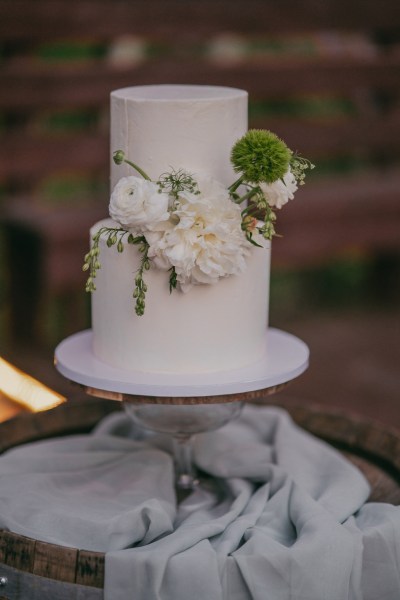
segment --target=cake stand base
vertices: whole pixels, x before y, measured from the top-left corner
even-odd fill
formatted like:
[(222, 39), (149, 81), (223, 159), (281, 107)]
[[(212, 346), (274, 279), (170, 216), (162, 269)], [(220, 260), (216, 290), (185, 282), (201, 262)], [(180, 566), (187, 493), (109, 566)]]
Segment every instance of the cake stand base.
[(191, 456), (191, 439), (193, 435), (219, 428), (240, 414), (243, 403), (274, 393), (307, 369), (309, 357), (308, 347), (300, 340), (294, 336), (276, 329), (266, 331), (264, 355), (255, 363), (239, 369), (209, 373), (187, 373), (183, 374), (147, 373), (133, 370), (127, 371), (107, 365), (95, 357), (92, 350), (92, 331), (84, 331), (67, 338), (55, 350), (55, 365), (61, 374), (84, 387), (87, 394), (109, 399), (124, 401), (126, 411), (136, 424), (153, 431), (170, 435), (173, 445), (177, 488), (188, 490), (195, 488), (198, 482)]
[(251, 401), (268, 393), (272, 393), (304, 372), (308, 368), (309, 350), (305, 343), (293, 335), (270, 327), (265, 338), (266, 349), (262, 358), (250, 365), (239, 369), (207, 373), (187, 373), (183, 374), (149, 373), (132, 370), (128, 371), (107, 365), (95, 357), (92, 350), (92, 330), (80, 332), (66, 339), (55, 350), (55, 366), (63, 376), (83, 386), (88, 394), (114, 400), (131, 400), (136, 402), (170, 404), (209, 404), (236, 401), (240, 394), (241, 400)]

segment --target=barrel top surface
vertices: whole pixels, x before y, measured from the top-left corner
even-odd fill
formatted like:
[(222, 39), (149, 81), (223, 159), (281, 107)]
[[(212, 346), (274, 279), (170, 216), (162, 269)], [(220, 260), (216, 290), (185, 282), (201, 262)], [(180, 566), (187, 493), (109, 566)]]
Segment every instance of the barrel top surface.
[[(287, 410), (298, 425), (336, 447), (365, 474), (371, 486), (370, 501), (400, 504), (400, 432), (369, 420), (316, 406), (305, 406), (274, 399), (274, 404)], [(102, 588), (104, 583), (104, 553), (64, 547), (33, 539), (8, 531), (0, 530), (0, 562), (20, 571), (63, 582), (98, 588)], [(25, 413), (0, 424), (0, 453), (20, 444), (62, 435), (88, 432), (104, 417), (114, 411), (121, 409), (121, 403), (110, 400), (88, 398), (84, 401), (67, 403), (49, 411), (38, 413)]]

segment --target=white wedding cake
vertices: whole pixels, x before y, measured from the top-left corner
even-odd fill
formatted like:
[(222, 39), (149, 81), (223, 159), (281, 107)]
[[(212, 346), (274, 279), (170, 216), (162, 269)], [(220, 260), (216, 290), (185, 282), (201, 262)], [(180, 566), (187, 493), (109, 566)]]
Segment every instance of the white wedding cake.
[[(96, 224), (91, 230), (92, 250), (85, 258), (90, 274), (87, 288), (92, 294), (93, 353), (101, 362), (132, 372), (183, 374), (225, 371), (248, 366), (262, 358), (269, 342), (267, 334), (270, 268), (270, 241), (254, 216), (242, 211), (247, 204), (241, 200), (252, 195), (262, 207), (261, 194), (271, 197), (270, 205), (278, 208), (290, 198), (297, 186), (286, 161), (285, 171), (276, 182), (249, 183), (243, 176), (236, 186), (231, 185), (239, 178), (231, 163), (232, 146), (247, 133), (247, 92), (238, 89), (202, 86), (159, 85), (131, 87), (111, 93), (111, 190), (110, 213), (113, 218)], [(270, 207), (268, 214), (275, 216)]]

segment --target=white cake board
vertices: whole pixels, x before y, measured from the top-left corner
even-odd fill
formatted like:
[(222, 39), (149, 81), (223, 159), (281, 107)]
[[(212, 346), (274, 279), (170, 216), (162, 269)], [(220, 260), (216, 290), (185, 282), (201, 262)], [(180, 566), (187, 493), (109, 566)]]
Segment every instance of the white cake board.
[(269, 328), (266, 337), (266, 352), (262, 359), (244, 368), (214, 373), (171, 374), (159, 373), (148, 373), (137, 371), (128, 371), (110, 366), (96, 358), (92, 351), (92, 330), (86, 330), (70, 336), (58, 345), (55, 351), (55, 366), (62, 375), (71, 380), (86, 387), (123, 394), (139, 396), (170, 397), (189, 397), (218, 396), (248, 392), (270, 388), (286, 383), (300, 375), (308, 368), (309, 350), (306, 344), (295, 336), (277, 329)]

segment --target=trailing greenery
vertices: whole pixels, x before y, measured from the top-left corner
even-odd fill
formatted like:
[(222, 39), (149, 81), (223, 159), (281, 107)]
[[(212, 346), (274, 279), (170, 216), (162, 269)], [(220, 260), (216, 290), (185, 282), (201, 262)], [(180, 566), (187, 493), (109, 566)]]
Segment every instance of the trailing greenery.
[(142, 316), (144, 314), (145, 306), (145, 295), (147, 291), (147, 286), (144, 281), (143, 276), (144, 272), (150, 269), (150, 260), (148, 257), (149, 245), (143, 235), (137, 238), (132, 237), (127, 240), (130, 243), (139, 245), (139, 251), (142, 255), (141, 263), (135, 278), (135, 288), (133, 292), (133, 298), (136, 299), (135, 307), (135, 311), (138, 316)]
[(133, 293), (133, 297), (136, 301), (135, 306), (135, 313), (140, 316), (144, 314), (145, 304), (145, 295), (147, 291), (147, 286), (144, 281), (143, 276), (144, 272), (150, 269), (150, 260), (148, 256), (149, 245), (144, 236), (135, 236), (128, 231), (121, 228), (102, 227), (98, 231), (92, 238), (92, 246), (89, 252), (85, 255), (84, 260), (83, 271), (89, 271), (89, 276), (86, 283), (86, 292), (94, 292), (96, 289), (95, 280), (98, 270), (102, 267), (99, 258), (100, 251), (99, 244), (102, 236), (106, 234), (106, 243), (109, 248), (116, 245), (118, 253), (122, 253), (124, 249), (124, 237), (129, 244), (139, 245), (139, 251), (142, 255), (140, 265), (135, 278), (135, 287)]

